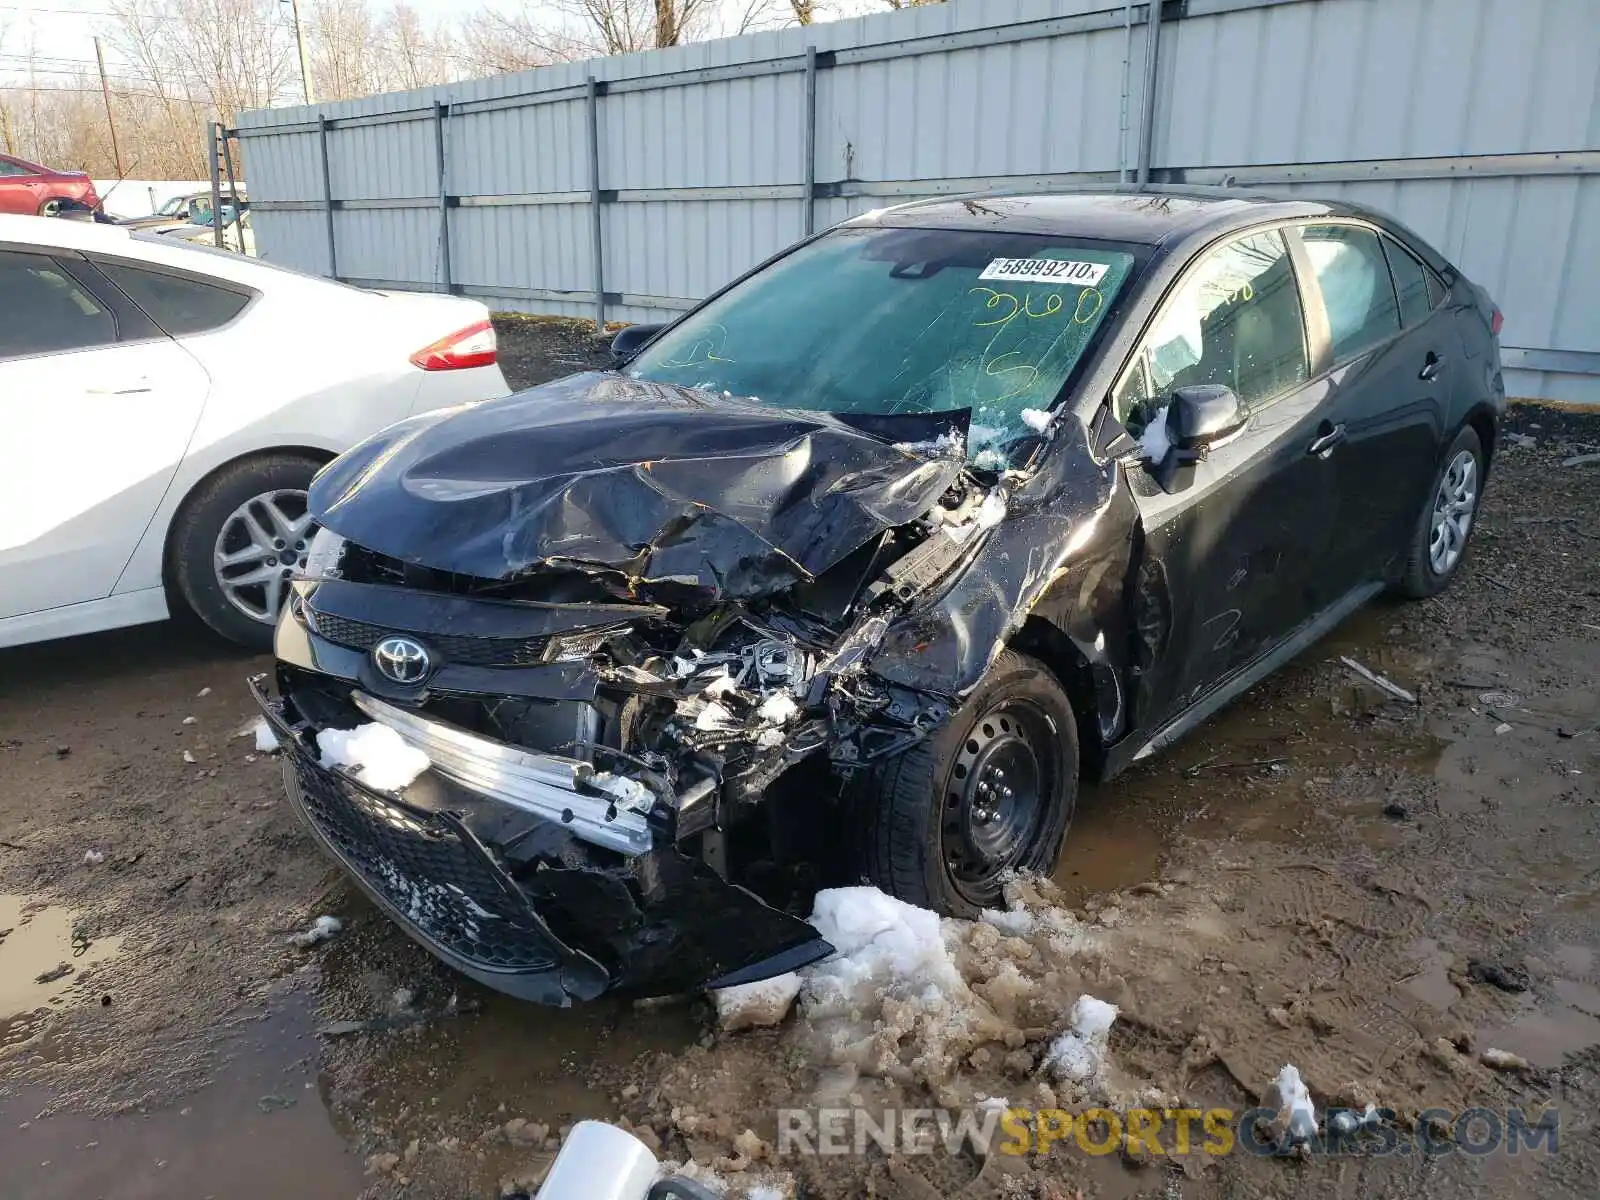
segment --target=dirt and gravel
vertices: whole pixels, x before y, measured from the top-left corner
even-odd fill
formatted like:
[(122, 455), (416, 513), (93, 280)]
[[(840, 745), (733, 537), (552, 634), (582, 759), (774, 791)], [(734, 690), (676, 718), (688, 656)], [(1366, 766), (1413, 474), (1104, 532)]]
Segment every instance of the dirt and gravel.
[[(1600, 446), (1600, 415), (1516, 406), (1464, 572), (1446, 595), (1417, 605), (1376, 604), (1167, 754), (1085, 794), (1055, 877), (1027, 888), (1028, 919), (945, 931), (960, 978), (931, 999), (885, 994), (826, 1012), (814, 997), (779, 1028), (723, 1034), (703, 998), (643, 1008), (613, 1001), (553, 1012), (492, 996), (441, 969), (345, 887), (286, 812), (277, 763), (239, 734), (252, 717), (242, 680), (267, 664), (175, 627), (148, 627), (0, 653), (0, 1197), (486, 1197), (532, 1190), (569, 1124), (587, 1116), (626, 1122), (669, 1157), (717, 1170), (737, 1188), (758, 1177), (811, 1197), (1424, 1196), (1600, 1194), (1600, 841), (1600, 465), (1560, 465)], [(968, 1106), (990, 1096), (1037, 1108), (1101, 1101), (1247, 1109), (1286, 1062), (1298, 1066), (1318, 1104), (1375, 1102), (1413, 1123), (1426, 1108), (1558, 1109), (1558, 1153), (1289, 1159), (1236, 1156), (1139, 1161), (1057, 1148), (1047, 1156), (855, 1156), (770, 1160), (780, 1106)], [(517, 321), (501, 328), (508, 375), (522, 384), (604, 360), (582, 325)], [(1064, 1082), (1040, 1061), (1083, 993), (1118, 1004), (1105, 1074), (1088, 1085)], [(1416, 705), (1386, 697), (1339, 661), (1347, 655), (1417, 695)], [(302, 950), (290, 938), (326, 913), (344, 922), (332, 940)], [(1491, 1047), (1526, 1063), (1508, 1070), (1482, 1063)]]

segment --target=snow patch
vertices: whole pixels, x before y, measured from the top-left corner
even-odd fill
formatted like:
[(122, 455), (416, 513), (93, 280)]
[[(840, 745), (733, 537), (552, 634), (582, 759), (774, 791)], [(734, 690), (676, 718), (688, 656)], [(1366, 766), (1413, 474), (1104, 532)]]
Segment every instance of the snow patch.
[(279, 749), (279, 742), (272, 728), (264, 718), (258, 718), (249, 731), (253, 734), (255, 748), (258, 753), (272, 753)]
[(1071, 1028), (1056, 1038), (1045, 1055), (1043, 1065), (1061, 1079), (1084, 1084), (1097, 1079), (1102, 1073), (1110, 1030), (1118, 1014), (1118, 1007), (1083, 994), (1074, 1005)]
[(734, 1032), (750, 1028), (776, 1026), (786, 1017), (801, 989), (801, 978), (796, 972), (790, 972), (768, 979), (713, 991), (719, 1023), (725, 1031)]
[(1145, 427), (1140, 438), (1140, 454), (1145, 460), (1158, 464), (1164, 461), (1172, 445), (1167, 426), (1168, 406), (1162, 406), (1151, 418)]
[(1296, 1067), (1286, 1063), (1263, 1097), (1266, 1107), (1275, 1107), (1278, 1113), (1272, 1124), (1280, 1142), (1295, 1144), (1311, 1140), (1316, 1135), (1316, 1116), (1310, 1094)]
[(375, 722), (361, 725), (352, 730), (326, 729), (316, 734), (321, 764), (326, 767), (345, 766), (351, 768), (360, 781), (378, 790), (398, 791), (409, 785), (431, 764), (423, 751), (409, 744), (392, 728)]
[(1042, 433), (1046, 431), (1051, 422), (1051, 415), (1048, 411), (1029, 408), (1024, 408), (1020, 414), (1020, 419), (1030, 429), (1036, 432)]
[(1000, 471), (1007, 465), (1007, 458), (1000, 450), (993, 448), (985, 448), (977, 453), (973, 460), (973, 466), (981, 470)]
[(999, 523), (1007, 513), (1007, 499), (1001, 491), (995, 490), (987, 494), (974, 518), (975, 524), (982, 529), (990, 528)]
[(298, 948), (307, 949), (330, 939), (342, 930), (342, 922), (334, 916), (324, 915), (318, 917), (309, 928), (290, 937), (290, 943)]
[(903, 452), (928, 456), (966, 458), (966, 439), (959, 429), (953, 428), (932, 439), (916, 442), (896, 443), (894, 448)]

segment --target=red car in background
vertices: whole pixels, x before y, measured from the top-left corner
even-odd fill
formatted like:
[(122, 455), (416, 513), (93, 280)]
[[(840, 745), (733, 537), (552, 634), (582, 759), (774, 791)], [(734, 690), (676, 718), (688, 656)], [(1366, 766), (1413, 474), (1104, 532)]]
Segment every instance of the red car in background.
[(85, 173), (57, 171), (13, 156), (0, 154), (0, 212), (53, 216), (59, 212), (64, 203), (81, 204), (91, 209), (98, 208), (101, 202), (91, 179)]

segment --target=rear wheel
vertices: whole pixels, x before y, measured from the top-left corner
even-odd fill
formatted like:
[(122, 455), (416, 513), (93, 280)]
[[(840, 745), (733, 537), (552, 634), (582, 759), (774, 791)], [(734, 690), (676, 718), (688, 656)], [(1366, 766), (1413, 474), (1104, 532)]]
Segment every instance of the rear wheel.
[(1070, 704), (1055, 677), (1034, 658), (1004, 651), (978, 689), (937, 734), (889, 762), (868, 782), (865, 873), (874, 884), (903, 901), (950, 915), (969, 917), (1000, 903), (1003, 880), (1018, 871), (1048, 871), (1055, 860), (1076, 804), (1079, 765), (1076, 724)]
[(1399, 593), (1410, 598), (1425, 598), (1439, 593), (1448, 585), (1464, 559), (1484, 481), (1484, 456), (1480, 437), (1471, 426), (1463, 428), (1449, 448), (1415, 528), (1397, 588)]
[(54, 217), (60, 214), (62, 207), (61, 198), (53, 197), (42, 202), (38, 210), (38, 215), (48, 217)]
[(307, 488), (322, 463), (307, 456), (286, 454), (247, 459), (223, 469), (206, 482), (186, 502), (173, 529), (171, 581), (189, 609), (217, 634), (253, 649), (268, 649), (296, 567), (302, 562), (315, 529), (307, 505)]

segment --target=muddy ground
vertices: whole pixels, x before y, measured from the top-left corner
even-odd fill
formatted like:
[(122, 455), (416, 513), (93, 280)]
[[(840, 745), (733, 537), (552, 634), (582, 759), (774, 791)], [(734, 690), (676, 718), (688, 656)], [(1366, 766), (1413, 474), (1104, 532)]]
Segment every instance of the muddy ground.
[[(1421, 605), (1375, 604), (1166, 755), (1084, 795), (1040, 923), (1015, 938), (970, 928), (959, 937), (964, 990), (993, 1020), (978, 1030), (899, 1010), (865, 1011), (880, 1035), (866, 1053), (796, 1019), (775, 1030), (724, 1035), (700, 999), (645, 1010), (610, 1001), (558, 1013), (487, 995), (434, 964), (348, 889), (289, 818), (276, 764), (237, 734), (251, 715), (242, 679), (267, 665), (176, 627), (154, 626), (0, 653), (0, 1197), (488, 1197), (534, 1182), (567, 1124), (586, 1116), (628, 1121), (674, 1158), (690, 1157), (743, 1183), (738, 1135), (774, 1141), (777, 1106), (969, 1104), (985, 1094), (1027, 1106), (1103, 1098), (1248, 1108), (1286, 1061), (1299, 1066), (1319, 1103), (1377, 1101), (1410, 1122), (1426, 1107), (1557, 1108), (1561, 1122), (1558, 1154), (1292, 1160), (1243, 1156), (1134, 1163), (1059, 1149), (1044, 1157), (795, 1158), (751, 1167), (816, 1197), (1034, 1196), (1600, 1195), (1600, 788), (1600, 466), (1561, 466), (1576, 447), (1600, 448), (1600, 417), (1517, 406), (1507, 427), (1534, 440), (1499, 455), (1468, 564), (1448, 594)], [(1106, 1081), (1095, 1096), (1052, 1084), (1038, 1059), (1081, 991), (1119, 1004)], [(508, 374), (519, 384), (577, 368), (601, 348), (577, 328), (518, 323), (501, 331)], [(1386, 699), (1338, 662), (1349, 655), (1418, 695), (1417, 705)], [(330, 943), (302, 951), (288, 938), (324, 912), (346, 922)], [(1478, 1060), (1488, 1047), (1519, 1054), (1526, 1067), (1493, 1070)]]

